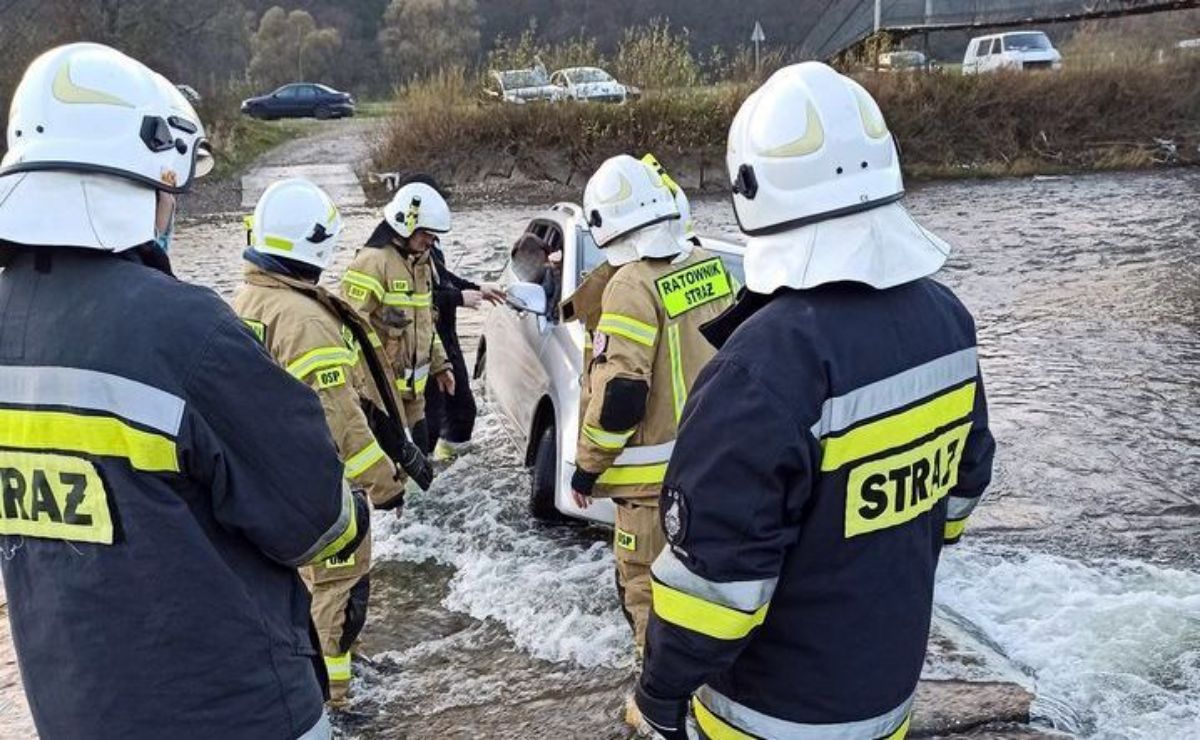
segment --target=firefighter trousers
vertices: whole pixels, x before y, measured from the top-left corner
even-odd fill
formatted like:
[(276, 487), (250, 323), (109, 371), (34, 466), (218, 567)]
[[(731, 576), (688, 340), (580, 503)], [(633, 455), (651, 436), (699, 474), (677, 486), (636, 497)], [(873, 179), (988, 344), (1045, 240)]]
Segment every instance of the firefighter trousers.
[(660, 521), (658, 501), (655, 497), (634, 499), (617, 499), (616, 526), (614, 547), (618, 591), (625, 615), (631, 626), (639, 655), (643, 652), (646, 630), (652, 605), (651, 584), (651, 566), (666, 544)]
[(302, 569), (301, 574), (312, 595), (311, 613), (318, 635), (329, 679), (330, 699), (335, 702), (347, 699), (351, 677), (351, 653), (365, 624), (370, 587), (371, 538), (367, 536), (353, 555), (343, 560), (331, 559)]

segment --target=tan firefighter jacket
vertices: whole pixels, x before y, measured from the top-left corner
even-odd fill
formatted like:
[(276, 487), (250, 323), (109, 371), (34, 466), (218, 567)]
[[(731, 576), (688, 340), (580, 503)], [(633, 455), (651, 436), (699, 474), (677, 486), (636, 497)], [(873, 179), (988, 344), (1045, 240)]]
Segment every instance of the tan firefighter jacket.
[[(361, 348), (332, 306), (339, 299), (322, 288), (247, 264), (245, 268), (245, 282), (233, 299), (233, 309), (258, 337), (270, 354), (291, 374), (314, 389), (317, 393), (344, 466), (347, 480), (364, 490), (376, 507), (390, 508), (402, 501), (406, 477), (384, 451), (371, 430), (360, 400), (364, 398), (385, 409), (360, 353), (375, 348)], [(285, 427), (280, 434), (280, 444), (287, 444)], [(356, 319), (354, 311), (342, 311), (343, 316)]]
[(720, 259), (698, 248), (684, 259), (644, 259), (615, 269), (605, 266), (594, 271), (564, 304), (564, 317), (581, 319), (592, 342), (585, 349), (585, 376), (582, 383), (581, 426), (576, 458), (577, 480), (596, 477), (592, 496), (628, 498), (659, 497), (687, 395), (701, 369), (716, 352), (699, 331), (701, 325), (719, 315), (733, 303), (733, 281)]
[(451, 368), (435, 326), (433, 303), (434, 268), (429, 254), (405, 256), (393, 244), (382, 247), (364, 247), (359, 250), (343, 277), (341, 286), (342, 294), (371, 325), (383, 341), (384, 353), (396, 375), (396, 386), (404, 399), (409, 401), (422, 398), (429, 377)]

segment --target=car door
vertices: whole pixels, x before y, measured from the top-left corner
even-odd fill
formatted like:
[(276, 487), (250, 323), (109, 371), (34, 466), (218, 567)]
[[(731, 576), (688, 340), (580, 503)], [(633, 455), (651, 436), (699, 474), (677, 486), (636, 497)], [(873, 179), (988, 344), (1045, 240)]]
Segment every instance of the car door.
[(315, 115), (315, 111), (317, 104), (317, 94), (315, 89), (310, 85), (300, 85), (296, 87), (297, 91), (294, 116), (307, 117)]
[[(524, 440), (529, 435), (535, 413), (542, 398), (548, 395), (549, 377), (542, 363), (543, 347), (557, 319), (519, 311), (507, 304), (496, 307), (489, 334), (486, 363), (489, 393)], [(554, 223), (535, 219), (525, 230), (545, 239)], [(508, 282), (538, 282), (541, 276), (517, 274), (510, 264)]]

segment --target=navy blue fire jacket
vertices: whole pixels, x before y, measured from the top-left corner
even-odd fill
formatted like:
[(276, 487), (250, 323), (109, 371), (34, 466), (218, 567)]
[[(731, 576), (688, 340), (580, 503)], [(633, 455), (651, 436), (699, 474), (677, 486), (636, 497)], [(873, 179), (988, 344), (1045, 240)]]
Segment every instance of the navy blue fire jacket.
[(656, 707), (682, 707), (689, 698), (700, 728), (708, 737), (817, 738), (902, 738), (907, 725), (928, 639), (935, 571), (943, 542), (956, 540), (990, 479), (994, 449), (978, 365), (974, 321), (950, 290), (929, 278), (882, 290), (847, 282), (765, 296), (746, 293), (736, 307), (705, 329), (720, 351), (699, 377), (685, 411), (660, 505), (669, 546), (653, 566), (653, 610), (639, 700), (649, 719), (669, 728), (674, 719), (655, 715)]
[(321, 661), (310, 628), (309, 597), (295, 567), (351, 548), (367, 531), (343, 482), (341, 465), (316, 394), (281, 370), (227, 305), (212, 291), (180, 282), (131, 255), (43, 247), (12, 253), (0, 276), (0, 558), (21, 674), (39, 735), (47, 740), (107, 738), (293, 740), (316, 724), (322, 713)]

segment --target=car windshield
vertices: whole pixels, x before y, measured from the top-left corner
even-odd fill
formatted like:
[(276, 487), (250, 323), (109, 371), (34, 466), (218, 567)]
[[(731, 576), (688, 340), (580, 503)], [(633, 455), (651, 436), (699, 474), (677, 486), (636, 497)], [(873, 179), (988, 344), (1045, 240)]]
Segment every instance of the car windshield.
[[(588, 229), (580, 228), (578, 236), (578, 242), (581, 252), (578, 262), (580, 266), (580, 273), (577, 280), (577, 284), (589, 273), (605, 261), (605, 257), (601, 249), (597, 247), (591, 233)], [(723, 252), (718, 252), (725, 265), (736, 282), (735, 288), (745, 284), (744, 269), (742, 256)]]
[(889, 58), (892, 65), (897, 67), (912, 66), (919, 66), (924, 64), (926, 60), (923, 54), (917, 51), (901, 51), (892, 53)]
[(1004, 37), (1004, 45), (1006, 50), (1021, 51), (1044, 51), (1052, 49), (1049, 39), (1042, 33), (1021, 33), (1011, 35)]
[(513, 89), (542, 86), (549, 84), (548, 78), (543, 71), (536, 69), (529, 69), (525, 70), (511, 70), (498, 73), (504, 89)]
[(567, 74), (572, 83), (579, 84), (608, 82), (613, 79), (608, 73), (600, 69), (592, 68), (582, 68), (568, 71)]

